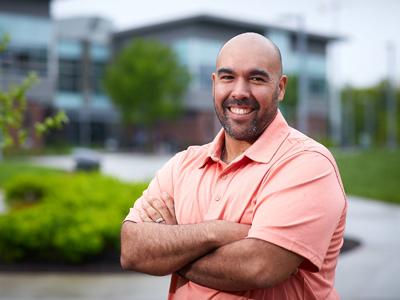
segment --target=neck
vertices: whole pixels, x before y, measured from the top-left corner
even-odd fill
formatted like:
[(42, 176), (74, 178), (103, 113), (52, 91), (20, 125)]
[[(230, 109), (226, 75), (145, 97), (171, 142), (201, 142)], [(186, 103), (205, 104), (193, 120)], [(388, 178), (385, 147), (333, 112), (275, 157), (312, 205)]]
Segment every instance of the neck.
[(247, 150), (255, 141), (242, 141), (236, 140), (232, 138), (226, 133), (225, 134), (225, 141), (224, 150), (221, 159), (223, 161), (227, 164), (229, 164), (235, 159)]

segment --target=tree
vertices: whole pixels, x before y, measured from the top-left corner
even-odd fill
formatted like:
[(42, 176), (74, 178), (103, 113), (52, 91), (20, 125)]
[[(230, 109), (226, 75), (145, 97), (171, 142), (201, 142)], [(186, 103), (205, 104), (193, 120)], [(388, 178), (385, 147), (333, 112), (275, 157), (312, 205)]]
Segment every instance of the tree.
[[(27, 76), (20, 85), (14, 84), (10, 85), (8, 91), (6, 91), (0, 88), (0, 161), (2, 157), (1, 154), (3, 149), (15, 145), (15, 141), (12, 137), (11, 131), (16, 132), (20, 146), (24, 142), (29, 133), (23, 127), (24, 118), (27, 107), (27, 100), (25, 96), (26, 93), (32, 85), (37, 83), (39, 79), (33, 71)], [(40, 136), (51, 128), (61, 128), (62, 124), (68, 122), (68, 119), (64, 111), (59, 111), (54, 117), (47, 117), (42, 123), (38, 122), (35, 125), (36, 134)], [(6, 33), (0, 41), (0, 53), (6, 50), (7, 44), (9, 41), (9, 37)]]
[[(388, 115), (386, 99), (388, 90), (387, 89), (388, 81), (386, 79), (373, 86), (362, 88), (355, 88), (347, 85), (342, 91), (341, 95), (343, 111), (343, 122), (345, 129), (344, 139), (345, 145), (358, 145), (363, 146), (363, 142), (367, 136), (371, 146), (384, 146), (387, 139), (387, 121)], [(397, 139), (400, 140), (400, 110), (397, 108)], [(396, 95), (397, 107), (400, 108), (400, 90), (396, 87)], [(346, 130), (351, 132), (346, 135)]]
[(177, 56), (169, 46), (161, 44), (158, 40), (146, 40), (139, 38), (134, 40), (129, 44), (117, 55), (115, 59), (106, 69), (104, 77), (104, 87), (114, 103), (119, 109), (121, 113), (122, 121), (124, 125), (135, 125), (140, 124), (145, 126), (149, 135), (151, 135), (152, 130), (158, 120), (163, 119), (171, 120), (177, 118), (183, 110), (182, 101), (184, 93), (188, 86), (190, 79), (187, 69), (180, 65)]

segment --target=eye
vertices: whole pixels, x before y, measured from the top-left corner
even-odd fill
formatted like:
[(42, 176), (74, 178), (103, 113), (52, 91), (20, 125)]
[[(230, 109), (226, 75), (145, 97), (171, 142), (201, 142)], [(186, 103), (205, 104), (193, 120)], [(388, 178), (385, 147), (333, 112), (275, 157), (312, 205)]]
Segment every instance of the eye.
[(265, 81), (263, 78), (259, 77), (253, 77), (252, 76), (251, 81), (261, 81), (259, 82), (264, 81)]
[(229, 75), (223, 75), (225, 76), (221, 76), (221, 79), (229, 80), (233, 79), (233, 76)]

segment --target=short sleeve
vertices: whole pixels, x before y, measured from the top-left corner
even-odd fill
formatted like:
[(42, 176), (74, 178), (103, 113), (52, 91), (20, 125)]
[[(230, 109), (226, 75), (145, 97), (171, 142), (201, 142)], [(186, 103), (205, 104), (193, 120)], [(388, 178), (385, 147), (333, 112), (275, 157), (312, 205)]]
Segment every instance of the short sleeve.
[(252, 227), (249, 232), (249, 238), (256, 238), (264, 240), (284, 248), (300, 255), (307, 260), (300, 267), (313, 272), (320, 270), (334, 233), (337, 227), (345, 205), (345, 198), (340, 179), (337, 175), (335, 168), (331, 161), (320, 153), (309, 151), (305, 151), (284, 160), (271, 168), (265, 179), (257, 197), (253, 213)]
[(172, 158), (157, 172), (155, 177), (150, 183), (148, 187), (143, 193), (141, 197), (135, 201), (133, 208), (130, 208), (130, 211), (124, 221), (133, 221), (138, 223), (142, 221), (140, 217), (141, 212), (143, 212), (142, 205), (144, 198), (143, 196), (152, 196), (158, 199), (163, 202), (161, 196), (164, 191), (174, 198), (174, 180), (173, 180), (176, 167), (179, 160), (179, 153)]

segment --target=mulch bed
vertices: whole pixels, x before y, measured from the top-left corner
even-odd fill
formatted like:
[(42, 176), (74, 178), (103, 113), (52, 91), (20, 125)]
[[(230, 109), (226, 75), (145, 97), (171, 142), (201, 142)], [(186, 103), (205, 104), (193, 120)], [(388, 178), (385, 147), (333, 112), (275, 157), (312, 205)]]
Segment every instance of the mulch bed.
[(341, 249), (340, 254), (341, 254), (350, 250), (352, 250), (360, 246), (362, 244), (357, 240), (351, 238), (345, 237), (344, 238), (344, 243)]
[[(121, 267), (119, 259), (119, 253), (114, 252), (112, 253), (107, 253), (96, 259), (91, 262), (80, 264), (54, 263), (42, 262), (43, 263), (35, 262), (20, 262), (9, 264), (7, 264), (0, 262), (0, 272), (39, 272), (48, 273), (52, 272), (63, 273), (124, 273), (122, 272), (131, 273)], [(340, 254), (351, 250), (360, 246), (360, 242), (350, 238), (344, 237), (344, 243), (341, 249)]]
[(109, 252), (104, 254), (89, 262), (84, 263), (80, 264), (66, 263), (42, 262), (31, 262), (27, 261), (23, 262), (17, 262), (9, 264), (4, 263), (0, 261), (0, 272), (46, 272), (69, 273), (111, 273), (128, 272), (121, 267), (119, 258), (120, 254), (119, 252)]

